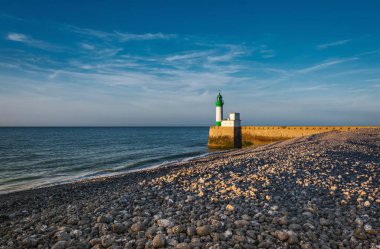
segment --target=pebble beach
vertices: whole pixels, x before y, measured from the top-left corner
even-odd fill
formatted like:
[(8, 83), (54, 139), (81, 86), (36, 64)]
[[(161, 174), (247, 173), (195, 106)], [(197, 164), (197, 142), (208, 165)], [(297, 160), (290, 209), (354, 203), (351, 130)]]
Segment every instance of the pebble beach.
[(91, 179), (73, 183), (11, 193), (0, 195), (0, 248), (92, 248), (96, 249), (109, 248), (115, 249), (128, 248), (292, 248), (312, 249), (343, 248), (380, 248), (380, 129), (363, 129), (357, 131), (343, 132), (333, 131), (274, 143), (259, 147), (223, 152), (172, 165), (109, 177)]

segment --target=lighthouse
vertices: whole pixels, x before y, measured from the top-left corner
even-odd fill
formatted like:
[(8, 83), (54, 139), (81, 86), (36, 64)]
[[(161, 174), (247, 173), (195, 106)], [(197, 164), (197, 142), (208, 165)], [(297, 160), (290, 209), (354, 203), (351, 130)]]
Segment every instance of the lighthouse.
[(217, 126), (221, 126), (223, 118), (223, 106), (224, 104), (222, 96), (219, 91), (219, 94), (217, 96), (215, 104), (216, 104), (216, 121), (215, 125)]

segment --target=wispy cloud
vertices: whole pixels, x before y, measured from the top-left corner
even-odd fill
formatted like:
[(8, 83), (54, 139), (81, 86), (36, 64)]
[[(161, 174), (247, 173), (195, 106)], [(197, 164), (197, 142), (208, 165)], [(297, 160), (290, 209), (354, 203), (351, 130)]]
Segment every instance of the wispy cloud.
[(246, 52), (239, 50), (231, 50), (226, 53), (221, 55), (215, 55), (209, 56), (207, 57), (208, 61), (213, 62), (223, 62), (230, 61), (235, 58), (237, 57), (241, 57), (246, 54), (244, 53)]
[(215, 45), (212, 49), (193, 51), (195, 50), (183, 51), (177, 54), (167, 56), (163, 59), (171, 65), (178, 67), (190, 66), (199, 68), (200, 67), (210, 69), (214, 68), (213, 65), (221, 63), (229, 64), (234, 63), (237, 58), (248, 56), (251, 54), (251, 50), (241, 45), (230, 45), (228, 46), (224, 44), (223, 46), (219, 46)]
[(293, 92), (299, 92), (316, 91), (321, 91), (328, 90), (333, 86), (329, 85), (325, 85), (321, 84), (322, 85), (316, 85), (300, 87), (296, 87), (287, 89), (286, 91)]
[(64, 29), (74, 33), (80, 34), (82, 35), (95, 37), (100, 39), (109, 40), (117, 40), (123, 42), (129, 41), (148, 40), (166, 40), (174, 38), (178, 36), (175, 34), (153, 33), (148, 33), (138, 34), (128, 33), (116, 31), (111, 32), (107, 32), (99, 30), (84, 28), (79, 27), (70, 25), (66, 25), (65, 24)]
[(11, 68), (13, 69), (20, 68), (18, 64), (10, 63), (6, 63), (0, 62), (0, 67)]
[(360, 53), (356, 56), (363, 56), (376, 55), (380, 55), (380, 49), (378, 50), (371, 51)]
[(200, 51), (195, 52), (191, 51), (189, 52), (187, 52), (179, 54), (169, 56), (165, 58), (165, 60), (170, 61), (186, 60), (200, 58), (210, 55), (211, 51), (206, 51), (198, 52)]
[(8, 33), (5, 38), (11, 41), (23, 43), (29, 46), (34, 47), (41, 49), (55, 51), (62, 50), (63, 48), (59, 46), (54, 45), (44, 41), (35, 39), (30, 36), (20, 33)]
[[(133, 91), (150, 92), (161, 92), (163, 95), (177, 91), (180, 89), (186, 90), (190, 95), (196, 95), (213, 88), (217, 89), (227, 85), (241, 82), (247, 80), (245, 77), (233, 76), (229, 74), (241, 71), (241, 65), (233, 60), (237, 57), (242, 56), (246, 53), (244, 46), (236, 46), (222, 47), (225, 49), (212, 49), (204, 51), (183, 51), (177, 54), (133, 56), (119, 53), (121, 49), (105, 48), (105, 47), (93, 49), (92, 45), (85, 43), (79, 43), (83, 50), (76, 58), (69, 60), (59, 67), (51, 67), (51, 63), (36, 64), (31, 64), (24, 61), (16, 60), (24, 74), (19, 74), (22, 79), (26, 74), (56, 82), (71, 82), (76, 84), (85, 86), (95, 84), (113, 88), (124, 87), (137, 88)], [(25, 40), (24, 36), (16, 36), (12, 39)]]
[(19, 21), (23, 21), (25, 20), (21, 18), (16, 16), (11, 15), (4, 13), (0, 13), (0, 18), (11, 19), (9, 20)]
[(336, 46), (343, 45), (350, 42), (352, 40), (350, 39), (344, 39), (346, 40), (341, 40), (329, 43), (321, 44), (316, 47), (321, 50), (326, 49), (330, 47)]
[(118, 32), (115, 31), (113, 34), (114, 34), (122, 41), (142, 40), (160, 40), (158, 39), (165, 40), (171, 39), (177, 37), (177, 35), (173, 34), (154, 33), (135, 34)]
[(264, 50), (260, 50), (260, 52), (263, 58), (271, 58), (275, 56), (275, 54), (274, 50), (266, 49), (262, 49)]
[(336, 60), (332, 60), (326, 61), (322, 63), (309, 67), (297, 70), (296, 73), (300, 74), (304, 74), (313, 72), (321, 70), (332, 66), (335, 65), (351, 61), (357, 60), (359, 58), (355, 57), (351, 57), (353, 58), (340, 59)]
[(31, 41), (26, 35), (18, 33), (8, 33), (7, 38), (9, 40), (13, 41), (24, 42), (26, 43)]
[[(334, 59), (330, 59), (322, 61), (319, 63), (314, 65), (296, 69), (294, 68), (280, 68), (268, 67), (263, 64), (262, 65), (258, 64), (254, 65), (258, 68), (258, 72), (264, 73), (256, 79), (250, 79), (255, 82), (254, 87), (254, 91), (260, 90), (267, 91), (270, 89), (283, 84), (283, 83), (290, 84), (294, 82), (299, 82), (300, 79), (304, 79), (306, 81), (298, 84), (303, 87), (298, 88), (304, 91), (308, 89), (313, 90), (325, 90), (325, 83), (323, 89), (314, 87), (316, 86), (308, 87), (305, 86), (308, 79), (313, 79), (317, 75), (321, 75), (318, 71), (329, 69), (337, 65), (352, 61), (358, 60), (358, 57), (350, 57), (352, 58)], [(327, 78), (336, 73), (336, 69), (332, 72), (323, 74), (323, 78)], [(322, 80), (321, 76), (318, 76), (318, 80)], [(340, 70), (346, 70), (344, 68)]]
[(95, 46), (87, 43), (82, 43), (81, 42), (80, 47), (87, 50), (94, 50), (95, 48)]
[(368, 79), (364, 81), (368, 82), (380, 82), (380, 78), (376, 79)]
[(273, 49), (269, 49), (268, 46), (264, 44), (264, 45), (259, 46), (258, 51), (258, 52), (261, 56), (262, 58), (266, 59), (275, 57), (276, 53), (275, 52)]

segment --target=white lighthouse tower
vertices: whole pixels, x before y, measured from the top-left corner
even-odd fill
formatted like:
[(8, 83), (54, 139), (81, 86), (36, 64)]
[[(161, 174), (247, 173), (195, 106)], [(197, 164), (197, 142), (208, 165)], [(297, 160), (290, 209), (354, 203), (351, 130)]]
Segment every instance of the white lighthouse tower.
[(223, 106), (224, 104), (223, 99), (219, 91), (219, 94), (217, 96), (215, 104), (216, 104), (216, 121), (215, 125), (217, 126), (221, 126), (223, 118)]

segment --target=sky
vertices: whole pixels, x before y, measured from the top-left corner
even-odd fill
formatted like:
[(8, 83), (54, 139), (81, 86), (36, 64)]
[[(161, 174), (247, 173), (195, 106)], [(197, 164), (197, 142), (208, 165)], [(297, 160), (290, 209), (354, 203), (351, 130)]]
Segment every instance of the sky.
[(215, 98), (220, 89), (223, 96), (225, 117), (230, 112), (241, 112), (242, 125), (380, 125), (380, 1), (284, 1), (280, 0), (256, 1), (174, 1), (72, 1), (38, 1), (0, 0), (0, 126), (204, 126), (213, 125), (215, 121)]

